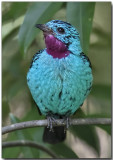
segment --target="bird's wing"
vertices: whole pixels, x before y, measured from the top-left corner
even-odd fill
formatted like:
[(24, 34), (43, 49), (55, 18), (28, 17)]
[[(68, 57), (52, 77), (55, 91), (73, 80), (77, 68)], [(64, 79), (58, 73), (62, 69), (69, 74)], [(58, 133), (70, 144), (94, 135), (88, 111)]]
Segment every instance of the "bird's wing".
[(32, 61), (30, 67), (31, 69), (33, 62), (35, 62), (38, 58), (39, 60), (39, 58), (41, 54), (44, 50), (43, 48), (42, 50), (40, 50), (36, 53), (34, 55), (32, 59)]
[(82, 52), (81, 51), (80, 55), (83, 60), (83, 61), (87, 61), (89, 64), (89, 66), (92, 70), (92, 66), (90, 61), (88, 57)]

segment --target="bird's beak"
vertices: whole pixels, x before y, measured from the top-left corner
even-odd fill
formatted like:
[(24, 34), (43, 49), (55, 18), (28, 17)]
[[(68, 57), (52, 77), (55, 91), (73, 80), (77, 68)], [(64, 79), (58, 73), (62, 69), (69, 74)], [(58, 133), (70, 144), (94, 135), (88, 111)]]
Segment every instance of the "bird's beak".
[(53, 33), (52, 29), (47, 26), (48, 25), (42, 24), (36, 24), (35, 27), (38, 28), (44, 32), (44, 33), (49, 34), (53, 34)]

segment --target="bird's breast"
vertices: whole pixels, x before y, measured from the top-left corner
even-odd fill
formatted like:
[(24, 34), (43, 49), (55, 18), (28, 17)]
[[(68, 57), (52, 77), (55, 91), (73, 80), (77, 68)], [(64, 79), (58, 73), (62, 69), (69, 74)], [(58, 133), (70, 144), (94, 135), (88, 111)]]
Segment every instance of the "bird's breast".
[(52, 111), (53, 113), (57, 113), (63, 115), (68, 111), (71, 109), (71, 113), (75, 112), (75, 111), (80, 105), (84, 100), (88, 93), (87, 90), (91, 85), (92, 79), (92, 75), (91, 70), (88, 63), (84, 64), (81, 58), (77, 57), (73, 55), (70, 55), (62, 59), (54, 58), (51, 55), (47, 54), (46, 50), (45, 50), (38, 60), (35, 61), (29, 71), (27, 76), (28, 80), (29, 78), (28, 85), (35, 101), (39, 107), (42, 113), (46, 115), (48, 111)]

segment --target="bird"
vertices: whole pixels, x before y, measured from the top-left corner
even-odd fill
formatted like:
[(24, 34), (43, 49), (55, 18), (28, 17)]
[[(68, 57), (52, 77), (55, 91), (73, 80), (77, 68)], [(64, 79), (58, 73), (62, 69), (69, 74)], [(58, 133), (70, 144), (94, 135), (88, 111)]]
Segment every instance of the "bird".
[[(36, 24), (35, 27), (39, 29), (43, 32), (46, 48), (38, 51), (33, 57), (30, 67), (27, 74), (27, 83), (32, 96), (41, 114), (47, 117), (48, 122), (48, 126), (44, 128), (43, 141), (46, 143), (55, 144), (63, 142), (66, 138), (66, 128), (68, 128), (70, 124), (69, 122), (71, 116), (76, 113), (77, 110), (81, 107), (91, 90), (93, 81), (92, 68), (91, 63), (88, 57), (83, 53), (82, 48), (80, 42), (80, 36), (78, 30), (74, 26), (67, 22), (60, 20), (52, 20), (44, 24)], [(61, 119), (66, 122), (66, 126), (54, 126), (52, 125), (57, 119)]]

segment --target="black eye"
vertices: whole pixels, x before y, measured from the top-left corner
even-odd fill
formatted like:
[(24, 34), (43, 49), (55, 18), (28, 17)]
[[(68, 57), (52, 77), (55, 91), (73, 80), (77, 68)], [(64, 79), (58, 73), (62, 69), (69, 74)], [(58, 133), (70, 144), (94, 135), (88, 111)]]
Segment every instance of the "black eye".
[(65, 32), (65, 30), (61, 27), (60, 27), (57, 29), (59, 33), (64, 34)]

